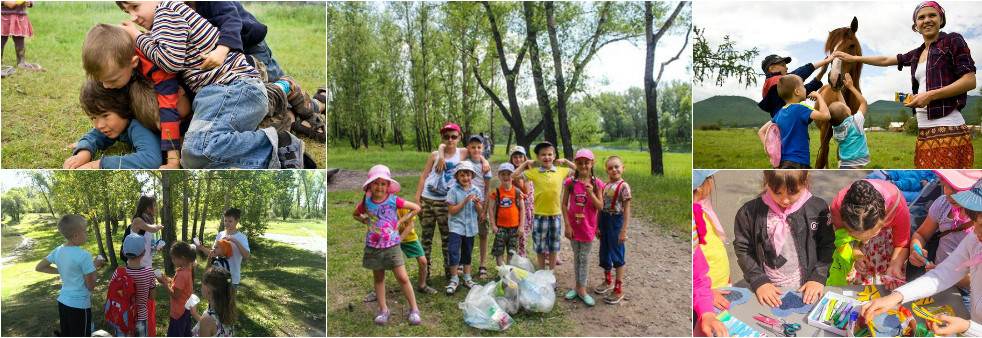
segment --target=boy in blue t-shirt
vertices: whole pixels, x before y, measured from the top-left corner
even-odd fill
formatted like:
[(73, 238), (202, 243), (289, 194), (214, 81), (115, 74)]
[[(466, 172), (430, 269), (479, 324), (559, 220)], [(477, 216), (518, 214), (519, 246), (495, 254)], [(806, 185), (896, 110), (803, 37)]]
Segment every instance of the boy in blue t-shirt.
[(62, 217), (57, 224), (58, 231), (66, 238), (66, 242), (54, 250), (37, 264), (35, 271), (53, 274), (59, 274), (62, 281), (62, 286), (57, 297), (61, 332), (55, 332), (55, 336), (65, 336), (86, 337), (91, 336), (93, 326), (92, 322), (90, 293), (97, 285), (96, 269), (105, 264), (105, 259), (100, 256), (94, 259), (90, 253), (78, 247), (85, 244), (87, 239), (86, 228), (86, 220), (82, 216), (70, 214)]
[(764, 131), (772, 123), (777, 125), (780, 130), (782, 148), (780, 164), (777, 169), (810, 169), (810, 156), (808, 126), (812, 120), (828, 121), (831, 117), (823, 97), (816, 92), (811, 92), (807, 96), (816, 100), (816, 110), (800, 103), (806, 99), (806, 92), (803, 81), (799, 76), (792, 74), (783, 76), (776, 83), (779, 96), (785, 101), (785, 105), (771, 121), (763, 127)]

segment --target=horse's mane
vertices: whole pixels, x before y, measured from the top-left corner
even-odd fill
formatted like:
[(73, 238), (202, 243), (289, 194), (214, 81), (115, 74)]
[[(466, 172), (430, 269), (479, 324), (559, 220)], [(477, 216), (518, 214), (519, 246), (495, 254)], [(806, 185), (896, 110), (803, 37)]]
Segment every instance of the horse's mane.
[[(831, 54), (836, 46), (839, 42), (849, 40), (856, 41), (856, 51), (853, 55), (858, 56), (862, 56), (862, 48), (860, 43), (853, 30), (849, 27), (842, 27), (830, 31), (825, 46), (825, 50), (826, 54)], [(859, 80), (861, 73), (863, 64), (858, 62), (850, 73), (850, 74), (854, 81), (854, 85), (858, 91), (860, 89)]]

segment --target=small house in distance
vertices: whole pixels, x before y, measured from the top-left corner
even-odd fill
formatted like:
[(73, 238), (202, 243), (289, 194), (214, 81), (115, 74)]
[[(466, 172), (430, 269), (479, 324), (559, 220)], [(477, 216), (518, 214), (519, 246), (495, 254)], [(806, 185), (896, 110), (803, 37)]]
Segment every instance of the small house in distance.
[(905, 129), (905, 123), (903, 122), (890, 122), (888, 128), (889, 131), (903, 132)]

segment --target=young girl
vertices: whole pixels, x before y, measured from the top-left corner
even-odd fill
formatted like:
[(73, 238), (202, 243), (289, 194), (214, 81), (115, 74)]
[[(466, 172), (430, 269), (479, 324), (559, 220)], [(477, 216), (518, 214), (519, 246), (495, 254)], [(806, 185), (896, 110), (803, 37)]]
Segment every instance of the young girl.
[(738, 262), (748, 283), (755, 292), (761, 305), (773, 307), (780, 306), (782, 292), (779, 288), (792, 288), (802, 293), (804, 303), (811, 304), (818, 300), (821, 295), (829, 273), (834, 247), (834, 235), (829, 223), (828, 204), (820, 198), (812, 195), (809, 190), (809, 172), (804, 170), (764, 170), (762, 186), (764, 190), (759, 197), (745, 204), (739, 209), (735, 218), (735, 237), (733, 242)]
[(708, 198), (712, 192), (714, 179), (712, 175), (717, 171), (713, 170), (693, 170), (693, 204), (699, 205), (696, 216), (702, 222), (707, 224), (705, 237), (700, 246), (708, 265), (707, 274), (711, 280), (713, 291), (713, 304), (722, 310), (729, 309), (729, 303), (724, 295), (730, 292), (716, 289), (730, 285), (730, 279), (729, 262), (725, 247), (726, 235), (721, 224), (716, 215)]
[[(705, 225), (702, 204), (693, 203), (692, 240), (692, 281), (693, 329), (693, 336), (700, 337), (728, 337), (729, 333), (726, 327), (717, 317), (713, 308), (714, 299), (711, 279), (708, 275), (710, 268), (703, 253), (702, 246), (706, 244), (707, 231), (710, 226)], [(694, 180), (692, 185), (701, 184), (698, 180)], [(705, 175), (705, 170), (700, 176)]]
[(167, 337), (188, 337), (192, 335), (191, 318), (190, 310), (185, 309), (185, 304), (190, 297), (193, 291), (193, 268), (196, 257), (195, 252), (188, 243), (178, 241), (173, 244), (170, 250), (171, 260), (178, 269), (172, 279), (162, 275), (156, 279), (163, 285), (170, 297), (170, 319), (167, 331)]
[[(523, 257), (526, 257), (526, 240), (531, 230), (531, 226), (534, 215), (534, 188), (531, 182), (523, 176), (517, 178), (513, 178), (513, 183), (517, 188), (521, 190), (524, 197), (523, 201), (525, 218), (524, 223), (524, 231), (519, 234), (519, 241), (518, 254)], [(516, 168), (524, 164), (528, 158), (525, 148), (521, 146), (516, 146), (511, 149), (509, 156), (509, 162)]]
[[(621, 159), (616, 156), (611, 156), (604, 162), (609, 181), (603, 185), (602, 195), (603, 199), (603, 206), (598, 215), (598, 236), (600, 240), (599, 257), (600, 267), (604, 269), (605, 281), (595, 289), (595, 293), (605, 295), (605, 302), (609, 304), (615, 304), (623, 299), (623, 292), (622, 288), (625, 262), (625, 249), (626, 235), (631, 213), (631, 187), (621, 178), (625, 167)], [(612, 269), (616, 271), (616, 283), (612, 278), (611, 273)]]
[(872, 179), (859, 180), (839, 192), (831, 204), (832, 224), (835, 229), (845, 229), (852, 238), (861, 243), (852, 247), (855, 261), (851, 270), (846, 277), (849, 285), (862, 285), (885, 284), (888, 290), (892, 290), (898, 285), (897, 281), (905, 279), (905, 265), (908, 255), (908, 245), (910, 237), (910, 214), (905, 200), (898, 188), (889, 182)]
[(589, 273), (589, 257), (594, 239), (597, 231), (597, 210), (603, 208), (603, 182), (596, 178), (593, 171), (594, 155), (589, 149), (581, 149), (574, 155), (574, 161), (576, 168), (576, 175), (565, 180), (562, 201), (562, 207), (565, 223), (565, 235), (570, 241), (573, 250), (574, 262), (575, 288), (569, 291), (565, 296), (568, 301), (578, 297), (588, 306), (594, 306), (595, 302), (586, 289)]
[(204, 273), (201, 289), (202, 298), (208, 302), (208, 310), (202, 315), (198, 315), (196, 307), (191, 307), (191, 314), (198, 323), (190, 330), (193, 337), (230, 337), (234, 335), (234, 324), (237, 319), (237, 314), (235, 290), (231, 283), (231, 274), (223, 268), (210, 265)]
[[(2, 35), (2, 47), (5, 47), (8, 37), (13, 37), (16, 52), (17, 62), (17, 67), (25, 70), (38, 71), (44, 70), (39, 64), (26, 62), (25, 55), (25, 37), (33, 37), (33, 28), (27, 14), (26, 7), (33, 7), (33, 1), (3, 1), (0, 11), (0, 15), (2, 15), (2, 23), (0, 35)], [(2, 77), (5, 77), (17, 71), (10, 66), (3, 66), (2, 71)]]
[(472, 185), (471, 181), (478, 171), (469, 161), (462, 161), (455, 169), (453, 174), (458, 183), (450, 188), (447, 197), (450, 235), (449, 240), (449, 261), (451, 277), (446, 289), (447, 294), (455, 293), (459, 284), (457, 266), (463, 265), (463, 284), (469, 288), (475, 285), (470, 275), (471, 269), (471, 259), (474, 242), (474, 237), (478, 235), (478, 215), (484, 211), (480, 198), (481, 191)]
[[(375, 324), (385, 324), (389, 316), (385, 288), (385, 270), (391, 270), (408, 300), (410, 307), (409, 324), (416, 325), (421, 323), (420, 311), (418, 309), (413, 289), (404, 265), (399, 227), (418, 213), (420, 208), (414, 203), (403, 200), (395, 195), (401, 190), (401, 185), (391, 177), (390, 169), (383, 165), (375, 165), (369, 172), (369, 176), (362, 186), (365, 196), (353, 213), (354, 219), (368, 226), (366, 234), (366, 244), (363, 257), (363, 267), (373, 271), (375, 292), (381, 310), (375, 320)], [(396, 215), (399, 208), (408, 208), (411, 212), (400, 218)]]
[[(944, 323), (939, 325), (929, 321), (926, 327), (939, 336), (951, 336), (958, 334), (968, 337), (982, 336), (982, 303), (977, 295), (982, 295), (982, 258), (982, 227), (975, 226), (973, 236), (966, 236), (954, 251), (949, 255), (945, 261), (921, 277), (898, 288), (887, 296), (875, 299), (864, 305), (861, 309), (864, 318), (873, 318), (901, 304), (932, 296), (946, 290), (964, 278), (969, 277), (972, 298), (970, 307), (971, 321), (953, 316), (939, 315), (934, 317)], [(971, 189), (953, 194), (952, 199), (962, 207), (969, 219), (977, 223), (982, 221), (982, 181), (974, 184)]]

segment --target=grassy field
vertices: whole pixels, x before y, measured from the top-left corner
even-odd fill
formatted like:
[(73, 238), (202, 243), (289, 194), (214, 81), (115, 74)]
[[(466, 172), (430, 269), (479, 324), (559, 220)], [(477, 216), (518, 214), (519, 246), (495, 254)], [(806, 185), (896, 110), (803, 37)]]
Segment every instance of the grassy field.
[[(754, 129), (747, 128), (735, 129), (727, 128), (719, 131), (694, 130), (694, 142), (693, 167), (714, 169), (723, 168), (731, 169), (744, 168), (772, 168)], [(870, 169), (914, 169), (914, 148), (917, 136), (894, 132), (871, 132), (867, 134), (870, 151), (871, 163), (864, 168)], [(814, 166), (819, 146), (819, 132), (815, 127), (809, 128), (811, 157), (811, 162)], [(838, 162), (836, 156), (837, 146), (833, 140), (830, 146), (830, 168), (838, 168)], [(976, 154), (974, 168), (982, 167), (982, 157)], [(982, 149), (982, 139), (976, 138), (973, 142), (975, 149)]]
[(321, 237), (326, 237), (326, 229), (324, 220), (296, 220), (290, 219), (283, 221), (280, 219), (273, 220), (271, 219), (266, 233), (271, 233), (296, 236), (310, 236), (310, 233), (302, 229), (302, 227), (307, 229)]
[[(321, 255), (261, 238), (249, 238), (253, 258), (243, 263), (242, 281), (237, 300), (240, 316), (235, 328), (237, 336), (317, 336), (325, 334), (325, 305), (324, 290), (325, 258)], [(4, 336), (48, 336), (58, 328), (57, 296), (61, 283), (59, 276), (35, 272), (34, 266), (56, 247), (65, 241), (55, 229), (55, 219), (47, 215), (30, 214), (12, 228), (37, 241), (30, 251), (2, 269), (2, 326), (0, 330)], [(101, 310), (112, 271), (107, 266), (98, 270), (99, 284), (91, 295), (93, 320), (97, 329), (108, 329)], [(166, 291), (157, 291), (157, 324), (158, 336), (166, 333), (169, 302)], [(204, 271), (205, 263), (202, 258), (195, 270), (195, 293), (200, 296), (200, 277)], [(99, 253), (94, 234), (90, 232), (89, 239), (83, 248), (92, 253)], [(215, 237), (214, 227), (208, 225), (204, 238)], [(162, 268), (161, 257), (155, 257), (155, 268)], [(122, 238), (122, 226), (116, 235)], [(205, 305), (199, 305), (199, 310), (204, 310)], [(118, 241), (113, 244), (118, 248)]]
[[(85, 33), (96, 23), (118, 23), (129, 17), (110, 2), (36, 2), (34, 8), (29, 10), (36, 37), (27, 39), (26, 56), (28, 61), (41, 63), (47, 70), (43, 72), (33, 72), (22, 70), (2, 80), (2, 167), (7, 168), (61, 168), (63, 161), (72, 154), (66, 147), (75, 142), (93, 126), (79, 106), (78, 93), (85, 79), (85, 73), (81, 66), (81, 47)], [(311, 94), (326, 81), (324, 69), (326, 41), (323, 5), (293, 5), (261, 3), (246, 3), (245, 7), (269, 28), (266, 40), (279, 64)], [(325, 145), (306, 138), (307, 150), (322, 167), (325, 154)], [(106, 151), (111, 154), (130, 152), (132, 148), (127, 145), (116, 145)], [(10, 51), (3, 56), (3, 65), (15, 64), (14, 48), (8, 45)]]

